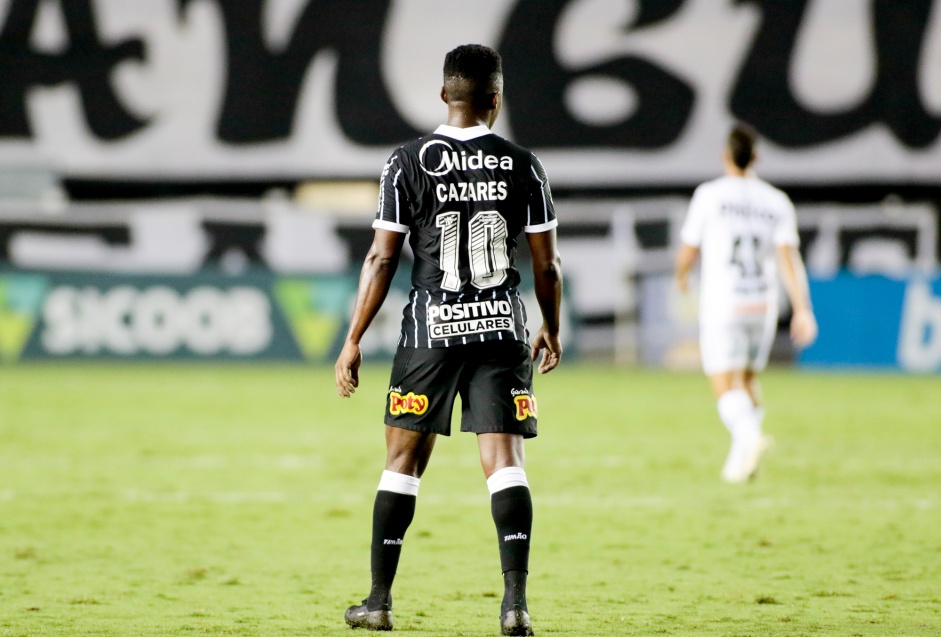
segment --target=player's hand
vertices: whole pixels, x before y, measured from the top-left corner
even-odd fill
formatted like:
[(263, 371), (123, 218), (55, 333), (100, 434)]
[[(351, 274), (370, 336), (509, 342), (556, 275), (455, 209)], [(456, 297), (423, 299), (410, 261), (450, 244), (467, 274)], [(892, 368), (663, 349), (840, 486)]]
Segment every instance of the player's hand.
[(532, 349), (531, 360), (536, 361), (541, 350), (544, 350), (543, 357), (538, 367), (539, 374), (545, 374), (557, 367), (561, 359), (563, 350), (558, 335), (550, 335), (544, 325), (535, 336)]
[(335, 365), (335, 377), (337, 390), (340, 396), (345, 397), (350, 397), (355, 391), (359, 383), (358, 373), (362, 358), (360, 347), (361, 346), (346, 340)]
[(815, 341), (818, 333), (818, 327), (813, 313), (809, 310), (797, 310), (793, 314), (790, 326), (790, 333), (792, 341), (797, 347), (802, 348), (809, 346)]

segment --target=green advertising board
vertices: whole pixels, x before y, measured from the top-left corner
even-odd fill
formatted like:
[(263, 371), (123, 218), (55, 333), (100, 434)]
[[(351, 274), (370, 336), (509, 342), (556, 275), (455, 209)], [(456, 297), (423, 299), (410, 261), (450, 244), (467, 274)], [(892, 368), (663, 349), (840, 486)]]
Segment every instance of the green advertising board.
[(172, 276), (17, 272), (0, 274), (0, 359), (4, 362), (52, 358), (69, 360), (102, 359), (144, 360), (157, 358), (174, 359), (328, 361), (339, 347), (347, 326), (347, 310), (355, 293), (356, 280), (350, 276), (282, 277), (264, 271), (234, 276), (219, 274)]
[(48, 277), (32, 274), (9, 274), (0, 276), (0, 362), (9, 363), (19, 359), (36, 325), (48, 287)]

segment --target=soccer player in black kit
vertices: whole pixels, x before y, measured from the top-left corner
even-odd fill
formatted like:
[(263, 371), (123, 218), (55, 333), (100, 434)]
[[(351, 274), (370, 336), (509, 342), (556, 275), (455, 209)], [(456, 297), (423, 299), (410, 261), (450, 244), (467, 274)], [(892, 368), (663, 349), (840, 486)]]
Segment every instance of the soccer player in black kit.
[[(556, 247), (556, 219), (545, 171), (534, 154), (490, 132), (503, 104), (502, 60), (496, 51), (480, 45), (463, 45), (446, 54), (441, 98), (448, 105), (448, 121), (432, 134), (407, 143), (393, 152), (382, 172), (374, 240), (363, 267), (349, 332), (335, 367), (338, 394), (348, 398), (357, 388), (361, 338), (387, 294), (407, 234), (414, 256), (412, 287), (393, 364), (385, 411), (387, 458), (374, 504), (371, 555), (372, 586), (368, 598), (347, 610), (345, 620), (351, 627), (391, 631), (393, 624), (391, 589), (405, 533), (413, 518), (420, 481), (438, 435), (449, 435), (453, 400), (460, 393), (462, 407), (461, 430), (475, 433), (490, 494), (505, 588), (500, 617), (502, 635), (533, 635), (525, 596), (533, 511), (524, 465), (524, 438), (535, 437), (537, 408), (532, 385), (533, 362), (544, 352), (537, 370), (546, 374), (560, 362), (559, 317), (562, 283), (560, 260)], [(520, 275), (514, 265), (518, 236), (524, 232), (532, 255), (535, 290), (544, 322), (530, 344), (525, 311), (518, 289)]]

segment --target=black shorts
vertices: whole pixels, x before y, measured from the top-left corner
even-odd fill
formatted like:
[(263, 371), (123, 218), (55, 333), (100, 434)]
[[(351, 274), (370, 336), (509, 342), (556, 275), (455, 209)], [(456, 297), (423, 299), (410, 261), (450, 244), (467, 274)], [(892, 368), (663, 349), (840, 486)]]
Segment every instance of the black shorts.
[(529, 345), (518, 341), (491, 341), (445, 348), (421, 348), (399, 347), (394, 358), (384, 424), (414, 431), (450, 435), (452, 409), (456, 395), (460, 393), (462, 406), (461, 431), (477, 433), (503, 433), (520, 434), (529, 439), (537, 435), (537, 409), (532, 387), (532, 365)]

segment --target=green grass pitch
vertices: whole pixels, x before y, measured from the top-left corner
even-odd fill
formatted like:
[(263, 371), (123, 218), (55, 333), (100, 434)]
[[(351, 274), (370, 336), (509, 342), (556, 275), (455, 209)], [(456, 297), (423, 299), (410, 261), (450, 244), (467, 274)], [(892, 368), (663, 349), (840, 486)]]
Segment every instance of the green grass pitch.
[[(779, 370), (764, 375), (768, 430), (777, 441), (756, 482), (727, 486), (718, 477), (728, 442), (702, 376), (566, 364), (537, 382), (541, 436), (526, 445), (536, 513), (529, 604), (538, 635), (928, 636), (941, 634), (941, 381), (936, 377), (813, 374)], [(332, 370), (294, 367), (102, 366), (0, 367), (0, 636), (349, 635), (341, 614), (367, 593), (371, 504), (385, 455), (381, 419), (388, 367), (365, 368), (361, 391), (351, 400), (341, 400), (333, 389)], [(406, 540), (395, 590), (397, 632), (414, 635), (497, 635), (501, 582), (495, 536), (473, 435), (441, 438), (420, 490), (417, 514)]]

